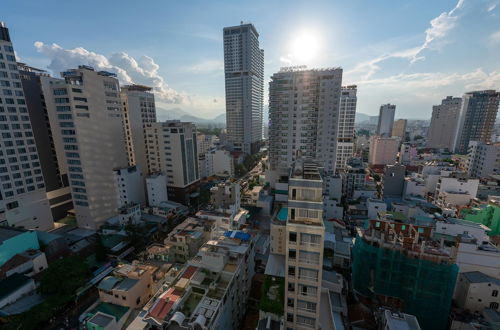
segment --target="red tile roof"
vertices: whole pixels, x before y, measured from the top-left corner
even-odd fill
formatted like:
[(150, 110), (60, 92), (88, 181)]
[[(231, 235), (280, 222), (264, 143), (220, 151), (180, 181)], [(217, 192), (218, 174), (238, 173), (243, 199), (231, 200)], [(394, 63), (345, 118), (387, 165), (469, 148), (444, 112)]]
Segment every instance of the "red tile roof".
[(198, 269), (197, 267), (193, 266), (189, 266), (185, 271), (181, 277), (182, 278), (184, 278), (191, 279), (195, 273)]

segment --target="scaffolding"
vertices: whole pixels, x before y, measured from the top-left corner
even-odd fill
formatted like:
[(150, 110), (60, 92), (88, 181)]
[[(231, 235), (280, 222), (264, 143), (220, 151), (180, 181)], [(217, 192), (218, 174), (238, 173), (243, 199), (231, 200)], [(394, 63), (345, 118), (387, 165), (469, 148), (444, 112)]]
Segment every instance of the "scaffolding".
[(458, 266), (451, 262), (445, 262), (441, 259), (437, 262), (405, 253), (404, 249), (395, 249), (380, 247), (376, 245), (371, 245), (358, 235), (353, 250), (353, 259), (352, 274), (353, 288), (357, 293), (370, 298), (374, 301), (386, 306), (390, 306), (416, 316), (422, 329), (446, 329), (453, 293), (458, 272)]

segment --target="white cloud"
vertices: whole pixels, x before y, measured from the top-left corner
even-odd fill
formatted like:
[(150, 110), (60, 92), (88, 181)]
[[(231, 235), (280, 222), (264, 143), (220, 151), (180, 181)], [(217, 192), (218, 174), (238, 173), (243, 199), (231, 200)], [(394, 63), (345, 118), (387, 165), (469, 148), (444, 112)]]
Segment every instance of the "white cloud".
[(488, 38), (489, 44), (492, 45), (500, 44), (500, 30), (497, 31), (492, 33)]
[(487, 73), (481, 68), (477, 68), (476, 70), (465, 73), (442, 73), (438, 72), (426, 73), (399, 74), (384, 78), (376, 79), (371, 79), (357, 82), (361, 89), (365, 86), (371, 85), (380, 88), (388, 88), (402, 90), (416, 91), (418, 89), (438, 90), (444, 87), (458, 85), (459, 89), (464, 91), (483, 89), (494, 89), (500, 85), (500, 72), (494, 71)]
[(210, 60), (204, 60), (200, 62), (193, 65), (187, 67), (186, 70), (193, 73), (204, 73), (218, 71), (223, 71), (224, 69), (223, 61), (221, 60), (217, 60), (214, 59)]
[(54, 43), (49, 45), (39, 41), (33, 43), (38, 51), (50, 59), (49, 69), (56, 75), (65, 70), (78, 67), (78, 65), (88, 65), (93, 67), (97, 70), (104, 70), (116, 73), (121, 83), (126, 84), (141, 84), (153, 87), (156, 97), (164, 103), (187, 104), (191, 102), (190, 97), (185, 93), (180, 93), (168, 86), (163, 77), (159, 75), (158, 71), (159, 67), (152, 58), (145, 56), (136, 59), (129, 55), (123, 52), (113, 54), (109, 57), (93, 52), (87, 50), (81, 47), (70, 49), (65, 49)]

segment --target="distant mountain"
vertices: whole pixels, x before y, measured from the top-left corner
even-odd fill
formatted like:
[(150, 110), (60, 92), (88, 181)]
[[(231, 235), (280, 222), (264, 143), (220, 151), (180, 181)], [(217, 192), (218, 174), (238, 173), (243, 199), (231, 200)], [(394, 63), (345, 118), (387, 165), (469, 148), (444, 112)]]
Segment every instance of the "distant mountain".
[(363, 113), (357, 112), (356, 113), (355, 118), (355, 122), (358, 123), (365, 122), (363, 121), (368, 121), (372, 116)]
[(204, 118), (198, 117), (187, 112), (179, 108), (165, 109), (161, 108), (157, 108), (158, 119), (161, 121), (168, 120), (179, 120), (187, 122), (191, 122), (196, 124), (201, 127), (210, 126), (220, 127), (224, 127), (226, 122), (226, 117), (225, 112), (211, 119)]

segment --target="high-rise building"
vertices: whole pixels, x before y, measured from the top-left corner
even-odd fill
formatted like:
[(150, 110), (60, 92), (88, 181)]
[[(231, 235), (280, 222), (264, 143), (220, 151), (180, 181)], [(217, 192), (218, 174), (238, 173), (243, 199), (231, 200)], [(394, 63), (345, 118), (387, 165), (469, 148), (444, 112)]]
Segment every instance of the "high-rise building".
[(46, 71), (28, 66), (22, 63), (18, 63), (18, 67), (28, 110), (31, 122), (33, 133), (38, 152), (47, 195), (54, 220), (58, 220), (64, 218), (69, 210), (73, 209), (72, 198), (66, 168), (58, 157), (53, 136), (53, 131), (51, 126), (43, 89), (43, 84), (48, 80), (52, 79)]
[(127, 156), (121, 104), (119, 83), (114, 74), (103, 71), (98, 72), (87, 66), (79, 66), (79, 69), (72, 69), (61, 73), (63, 79), (51, 80), (49, 85), (50, 91), (46, 92), (46, 99), (53, 98), (47, 110), (53, 114), (48, 116), (55, 119), (51, 124), (53, 130), (60, 129), (60, 139), (68, 174), (78, 226), (83, 228), (96, 229), (108, 219), (116, 214), (118, 203), (115, 181), (113, 169), (127, 167)]
[(225, 80), (227, 137), (229, 142), (234, 148), (248, 154), (258, 152), (263, 136), (263, 113), (264, 71), (264, 51), (259, 48), (258, 32), (252, 24), (242, 24), (241, 25), (223, 28), (224, 48), (224, 62)]
[(47, 230), (53, 228), (53, 220), (46, 194), (46, 190), (40, 161), (29, 113), (24, 95), (22, 83), (8, 29), (3, 22), (0, 22), (0, 85), (2, 92), (0, 100), (0, 225), (16, 226), (30, 229)]
[(310, 328), (317, 329), (319, 320), (321, 288), (322, 282), (323, 252), (325, 229), (322, 218), (323, 208), (323, 181), (319, 172), (317, 164), (298, 160), (290, 170), (288, 203), (285, 242), (285, 328), (302, 329)]
[(187, 122), (181, 122), (177, 120), (162, 122), (149, 124), (146, 129), (148, 153), (149, 157), (149, 173), (162, 172), (167, 176), (168, 199), (185, 204), (189, 204), (191, 194), (197, 191), (200, 178), (199, 173), (197, 150), (197, 130), (194, 124)]
[(378, 122), (376, 134), (382, 136), (386, 136), (390, 137), (392, 134), (392, 130), (393, 128), (396, 105), (386, 104), (381, 105), (379, 112)]
[(355, 118), (357, 99), (357, 85), (352, 85), (350, 86), (346, 86), (341, 89), (339, 117), (337, 141), (337, 150), (336, 171), (338, 172), (346, 169), (348, 159), (352, 157), (354, 153), (355, 123)]
[(459, 116), (458, 123), (454, 138), (454, 152), (463, 154), (467, 153), (468, 146), (470, 141), (477, 141), (487, 143), (491, 142), (492, 135), (500, 100), (500, 93), (493, 90), (485, 90), (466, 93), (464, 94)]
[(290, 165), (299, 158), (314, 160), (324, 168), (327, 174), (333, 174), (336, 167), (337, 139), (342, 73), (342, 68), (316, 69), (294, 68), (284, 68), (279, 72), (274, 74), (271, 78), (269, 93), (269, 113), (270, 118), (269, 141), (269, 158), (270, 170), (269, 174), (275, 177), (268, 180), (272, 182), (280, 177), (288, 175)]
[(456, 97), (448, 96), (444, 99), (443, 99), (440, 105), (434, 105), (433, 108), (431, 121), (427, 137), (427, 142), (426, 146), (430, 148), (446, 148), (452, 151), (453, 147), (453, 143), (461, 106), (462, 102), (462, 98)]
[(405, 137), (406, 130), (407, 124), (407, 120), (405, 119), (398, 119), (398, 120), (394, 122), (392, 132), (392, 137), (398, 137), (402, 140), (400, 141), (404, 141)]
[(145, 130), (147, 124), (156, 122), (156, 114), (154, 94), (151, 92), (152, 88), (140, 85), (129, 85), (122, 86), (120, 95), (123, 103), (124, 122), (128, 155), (129, 165), (136, 165), (142, 174), (147, 175), (148, 167)]
[(472, 177), (482, 178), (486, 178), (492, 175), (496, 175), (500, 174), (500, 142), (487, 144), (482, 142), (472, 141), (469, 144), (467, 164), (466, 164), (468, 175)]
[(391, 165), (396, 162), (399, 144), (399, 139), (397, 138), (376, 136), (370, 136), (369, 162), (372, 165)]

